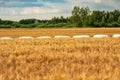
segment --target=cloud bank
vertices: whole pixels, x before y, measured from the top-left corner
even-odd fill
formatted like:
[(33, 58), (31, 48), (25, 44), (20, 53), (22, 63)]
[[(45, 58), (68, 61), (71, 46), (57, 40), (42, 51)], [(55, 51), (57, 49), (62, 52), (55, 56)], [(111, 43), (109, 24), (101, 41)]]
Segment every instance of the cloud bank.
[(119, 4), (120, 6), (120, 0), (0, 0), (0, 18), (5, 19), (15, 20), (19, 20), (25, 18), (30, 18), (45, 19), (49, 19), (55, 16), (59, 17), (60, 16), (64, 16), (66, 17), (71, 15), (71, 11), (75, 5), (82, 7), (86, 7), (86, 6), (90, 7), (91, 10), (109, 10), (120, 9)]

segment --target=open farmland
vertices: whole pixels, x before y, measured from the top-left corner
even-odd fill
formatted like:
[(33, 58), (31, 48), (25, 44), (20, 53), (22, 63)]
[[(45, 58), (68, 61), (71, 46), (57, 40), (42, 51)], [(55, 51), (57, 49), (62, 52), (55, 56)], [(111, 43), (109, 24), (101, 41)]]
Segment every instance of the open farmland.
[[(75, 39), (71, 38), (67, 39), (53, 39), (55, 38), (47, 39), (37, 39), (33, 38), (35, 39), (18, 39), (4, 40), (0, 40), (0, 80), (119, 80), (120, 78), (120, 38), (104, 38), (96, 39), (92, 38), (84, 39)], [(6, 36), (8, 35), (12, 37), (17, 37), (26, 35), (35, 37), (40, 36), (46, 35), (50, 36), (61, 35), (66, 35), (71, 36), (81, 34), (93, 35), (96, 34), (105, 34), (112, 35), (116, 33), (120, 33), (120, 28), (117, 29), (113, 28), (109, 29), (105, 28), (98, 29), (94, 29), (90, 28), (92, 29), (1, 29), (0, 32), (0, 36)]]
[(62, 29), (58, 28), (60, 29), (56, 28), (57, 29), (54, 28), (52, 29), (0, 29), (0, 37), (5, 36), (13, 37), (16, 38), (22, 36), (31, 36), (35, 37), (42, 36), (47, 36), (45, 35), (49, 36), (53, 36), (52, 37), (56, 35), (65, 35), (70, 36), (82, 34), (87, 35), (93, 36), (95, 34), (109, 34), (107, 35), (111, 36), (116, 33), (120, 33), (120, 28), (71, 28), (63, 29), (65, 28)]

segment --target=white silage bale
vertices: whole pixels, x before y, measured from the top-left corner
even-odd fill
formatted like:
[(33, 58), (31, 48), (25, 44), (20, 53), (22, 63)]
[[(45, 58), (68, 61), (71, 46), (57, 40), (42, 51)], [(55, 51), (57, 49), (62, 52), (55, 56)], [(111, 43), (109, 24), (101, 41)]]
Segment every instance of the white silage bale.
[(49, 36), (40, 36), (36, 38), (41, 38), (39, 39), (44, 38), (52, 38)]
[(74, 35), (73, 38), (90, 38), (90, 36), (88, 35)]
[(1, 37), (0, 39), (4, 40), (13, 39), (11, 37)]
[(70, 38), (70, 36), (56, 36), (53, 38)]
[(97, 34), (92, 37), (94, 38), (108, 38), (109, 36), (105, 34)]
[(19, 39), (32, 39), (34, 37), (30, 36), (23, 36), (19, 37)]
[(120, 38), (120, 34), (115, 34), (111, 37), (116, 38)]

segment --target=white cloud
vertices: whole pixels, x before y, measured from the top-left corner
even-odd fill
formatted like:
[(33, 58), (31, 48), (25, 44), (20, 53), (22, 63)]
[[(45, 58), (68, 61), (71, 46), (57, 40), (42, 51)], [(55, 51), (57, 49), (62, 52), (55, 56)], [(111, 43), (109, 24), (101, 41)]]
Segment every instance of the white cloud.
[[(42, 6), (35, 6), (31, 4), (28, 4), (30, 5), (25, 7), (24, 5), (21, 5), (21, 7), (0, 7), (0, 18), (4, 19), (17, 20), (28, 18), (34, 18), (45, 19), (49, 19), (55, 16), (57, 17), (62, 16), (66, 17), (71, 15), (71, 12), (74, 6), (77, 5), (75, 6), (86, 7), (86, 6), (90, 7), (91, 10), (111, 10), (120, 8), (119, 5), (120, 5), (120, 1), (118, 0), (66, 0), (66, 2), (62, 3), (43, 2), (45, 1), (43, 0), (36, 0), (38, 1), (33, 3), (36, 4), (42, 4)], [(14, 4), (13, 2), (12, 4)]]
[(59, 13), (59, 9), (52, 9), (52, 10), (38, 7), (26, 7), (28, 8), (23, 8), (21, 11), (22, 16), (23, 15), (36, 14), (42, 14), (55, 13)]
[(10, 11), (12, 15), (16, 15), (18, 13), (14, 10), (12, 10)]
[(101, 3), (101, 0), (94, 0), (95, 3)]
[(0, 8), (0, 14), (5, 15), (17, 15), (18, 13), (17, 12), (18, 8)]

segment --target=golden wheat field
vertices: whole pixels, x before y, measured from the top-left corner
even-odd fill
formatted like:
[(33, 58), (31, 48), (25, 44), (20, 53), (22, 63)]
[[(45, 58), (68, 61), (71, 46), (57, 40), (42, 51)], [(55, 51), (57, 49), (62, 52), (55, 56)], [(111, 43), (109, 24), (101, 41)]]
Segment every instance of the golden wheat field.
[(70, 28), (65, 29), (63, 28), (64, 29), (60, 28), (57, 29), (54, 28), (50, 29), (0, 29), (0, 37), (5, 36), (9, 36), (15, 38), (19, 37), (20, 36), (31, 36), (35, 37), (42, 36), (47, 36), (45, 35), (49, 36), (53, 36), (52, 37), (56, 35), (66, 35), (70, 36), (82, 34), (87, 35), (93, 36), (95, 34), (109, 34), (107, 35), (111, 36), (116, 33), (120, 33), (120, 28)]
[[(53, 38), (47, 39), (35, 39), (37, 38), (31, 39), (18, 39), (14, 38), (16, 39), (6, 40), (0, 40), (0, 80), (120, 80), (120, 38), (104, 38), (96, 39), (92, 38), (84, 39), (75, 39), (71, 38), (67, 39), (57, 39)], [(51, 36), (60, 35), (67, 35), (71, 36), (79, 34), (87, 34), (92, 36), (94, 34), (102, 33), (110, 35), (112, 35), (115, 33), (120, 33), (120, 28), (117, 29), (113, 28), (107, 28), (95, 29), (89, 28), (91, 29), (86, 29), (82, 28), (84, 29), (0, 29), (0, 36), (6, 36), (17, 37), (25, 35), (28, 35), (36, 37), (36, 36), (47, 35)]]

